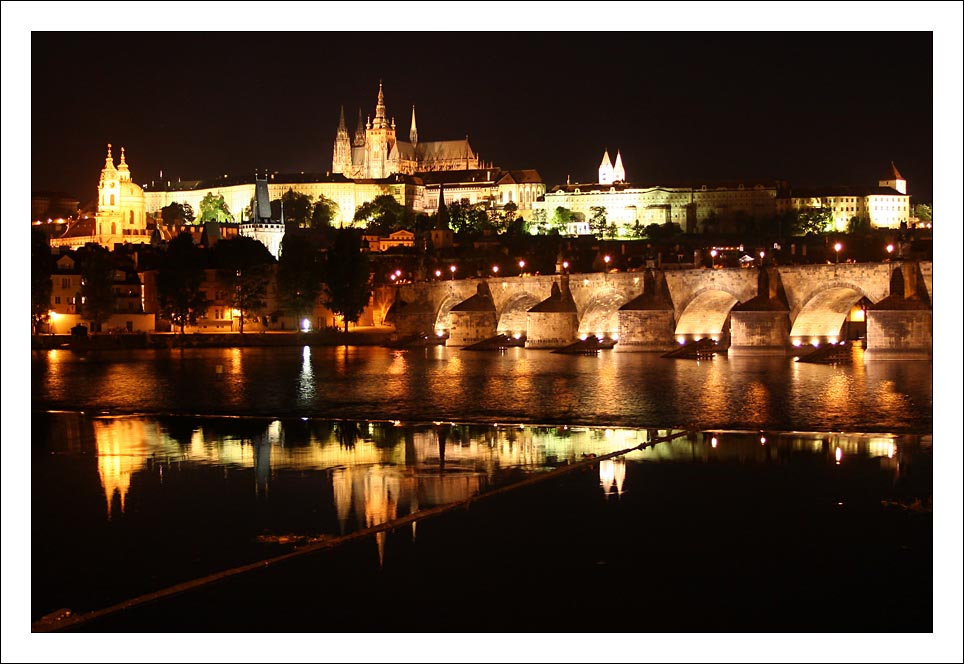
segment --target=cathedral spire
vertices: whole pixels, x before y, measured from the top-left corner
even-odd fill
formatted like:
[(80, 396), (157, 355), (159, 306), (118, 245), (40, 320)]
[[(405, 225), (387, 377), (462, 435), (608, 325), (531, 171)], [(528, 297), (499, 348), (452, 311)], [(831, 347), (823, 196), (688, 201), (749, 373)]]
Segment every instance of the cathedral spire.
[(598, 182), (601, 184), (609, 184), (613, 182), (614, 173), (612, 163), (609, 156), (608, 148), (604, 151), (604, 155), (598, 170)]
[(621, 157), (621, 152), (617, 149), (617, 155), (615, 163), (613, 169), (613, 181), (617, 181), (622, 182), (626, 180), (625, 172)]
[(358, 112), (358, 116), (355, 135), (353, 143), (354, 147), (360, 147), (364, 146), (366, 141), (365, 126), (361, 109), (359, 106)]
[(339, 137), (343, 134), (347, 135), (347, 129), (345, 124), (344, 113), (344, 107), (345, 106), (341, 105), (340, 110), (340, 115), (339, 124), (337, 130)]
[(129, 180), (130, 178), (130, 173), (129, 168), (126, 162), (125, 153), (124, 147), (121, 147), (121, 152), (120, 161), (117, 168), (118, 171), (122, 180), (124, 179)]
[(410, 141), (413, 145), (417, 145), (417, 131), (416, 124), (415, 107), (413, 104), (412, 109), (412, 116), (410, 134)]
[(105, 169), (115, 170), (115, 167), (113, 161), (111, 148), (113, 147), (109, 142), (107, 145), (107, 154), (105, 162)]
[(380, 79), (379, 86), (378, 96), (376, 108), (375, 120), (372, 127), (379, 128), (387, 127), (386, 112), (382, 82)]

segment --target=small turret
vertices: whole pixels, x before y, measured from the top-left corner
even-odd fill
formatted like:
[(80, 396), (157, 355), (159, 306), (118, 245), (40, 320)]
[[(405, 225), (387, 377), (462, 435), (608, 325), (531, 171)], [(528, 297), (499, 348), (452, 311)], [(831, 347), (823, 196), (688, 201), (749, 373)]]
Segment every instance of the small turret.
[(602, 184), (609, 184), (613, 182), (614, 173), (612, 163), (608, 154), (608, 149), (606, 149), (598, 171), (598, 181)]
[(410, 134), (410, 141), (414, 147), (417, 143), (417, 132), (415, 111), (415, 107), (413, 104), (412, 109), (412, 116)]

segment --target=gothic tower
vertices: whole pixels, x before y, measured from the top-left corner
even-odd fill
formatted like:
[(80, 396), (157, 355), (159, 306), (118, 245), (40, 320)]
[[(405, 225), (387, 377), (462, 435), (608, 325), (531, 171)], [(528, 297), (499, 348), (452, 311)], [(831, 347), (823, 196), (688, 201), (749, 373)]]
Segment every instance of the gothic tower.
[(608, 154), (608, 149), (606, 149), (601, 163), (598, 170), (598, 182), (601, 184), (609, 184), (613, 182), (614, 176), (614, 171), (612, 163)]
[(624, 182), (626, 179), (625, 172), (622, 161), (621, 156), (621, 152), (617, 149), (617, 155), (614, 167), (613, 168), (613, 182)]
[(351, 171), (351, 141), (345, 124), (344, 115), (344, 110), (342, 105), (334, 146), (332, 165), (332, 172), (349, 175)]
[(415, 111), (415, 107), (413, 104), (412, 111), (412, 116), (410, 134), (410, 141), (413, 146), (417, 145), (417, 133)]
[(394, 119), (390, 124), (387, 118), (382, 85), (380, 80), (376, 109), (375, 118), (366, 129), (366, 141), (365, 145), (367, 170), (366, 176), (375, 179), (385, 178), (390, 175), (387, 165), (389, 154), (396, 141)]
[(365, 130), (365, 125), (363, 121), (363, 117), (361, 108), (359, 108), (355, 134), (353, 140), (353, 147), (364, 147), (366, 135)]

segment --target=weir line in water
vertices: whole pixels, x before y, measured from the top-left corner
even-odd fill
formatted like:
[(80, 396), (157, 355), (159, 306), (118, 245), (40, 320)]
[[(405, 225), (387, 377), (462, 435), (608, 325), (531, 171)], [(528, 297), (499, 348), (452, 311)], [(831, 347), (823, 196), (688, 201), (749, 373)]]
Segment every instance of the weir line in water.
[(333, 548), (342, 544), (382, 532), (395, 530), (406, 525), (464, 507), (468, 508), (472, 503), (550, 479), (613, 458), (691, 434), (689, 430), (682, 430), (625, 449), (585, 459), (534, 477), (459, 501), (430, 508), (344, 535), (305, 545), (287, 553), (215, 573), (133, 598), (105, 608), (74, 615), (67, 608), (52, 613), (31, 624), (31, 632), (52, 632), (70, 628), (141, 605), (187, 592), (237, 575), (271, 566), (299, 556)]

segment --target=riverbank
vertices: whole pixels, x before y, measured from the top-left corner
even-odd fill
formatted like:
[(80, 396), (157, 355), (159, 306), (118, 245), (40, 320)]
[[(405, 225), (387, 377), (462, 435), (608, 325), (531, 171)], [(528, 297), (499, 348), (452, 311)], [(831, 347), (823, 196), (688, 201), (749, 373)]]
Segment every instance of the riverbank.
[(114, 334), (95, 334), (87, 337), (75, 338), (70, 335), (31, 335), (31, 350), (71, 349), (84, 350), (195, 348), (258, 347), (269, 346), (285, 347), (298, 346), (376, 346), (388, 343), (395, 331), (389, 327), (353, 327), (348, 332), (332, 329), (307, 332), (294, 332), (202, 333), (189, 333), (182, 335), (176, 332), (166, 333), (161, 332)]

